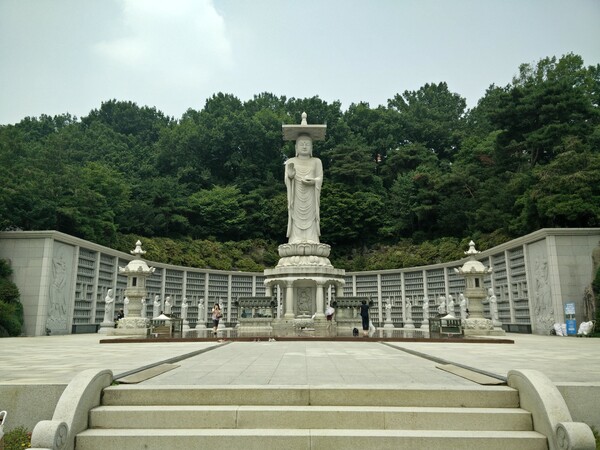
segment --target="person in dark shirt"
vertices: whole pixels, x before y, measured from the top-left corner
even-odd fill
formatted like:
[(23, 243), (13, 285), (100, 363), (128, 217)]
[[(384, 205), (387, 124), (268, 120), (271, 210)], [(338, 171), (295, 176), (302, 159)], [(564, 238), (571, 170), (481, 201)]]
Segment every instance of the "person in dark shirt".
[(367, 300), (362, 300), (360, 308), (360, 314), (362, 318), (362, 322), (363, 336), (368, 336), (369, 326), (369, 306), (366, 301)]

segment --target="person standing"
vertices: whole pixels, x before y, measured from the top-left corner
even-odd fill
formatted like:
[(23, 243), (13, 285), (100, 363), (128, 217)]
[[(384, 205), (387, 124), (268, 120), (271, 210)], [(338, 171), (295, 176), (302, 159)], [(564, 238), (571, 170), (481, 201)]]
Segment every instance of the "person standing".
[(333, 316), (335, 312), (335, 310), (332, 305), (328, 305), (325, 312), (327, 322), (328, 321), (332, 321)]
[(220, 319), (222, 318), (222, 312), (219, 304), (215, 303), (212, 310), (213, 331), (213, 334), (217, 335), (217, 331)]
[(369, 328), (369, 306), (366, 300), (362, 300), (360, 307), (360, 315), (362, 318), (362, 322), (363, 336), (368, 336)]

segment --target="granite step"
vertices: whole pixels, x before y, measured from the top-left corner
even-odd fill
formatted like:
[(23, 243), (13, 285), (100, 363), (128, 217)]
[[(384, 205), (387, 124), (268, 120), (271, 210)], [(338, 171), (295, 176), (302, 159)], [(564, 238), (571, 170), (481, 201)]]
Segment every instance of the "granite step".
[(128, 428), (177, 429), (196, 428), (255, 429), (267, 427), (273, 429), (287, 429), (292, 423), (296, 429), (361, 429), (464, 430), (529, 431), (533, 428), (530, 412), (517, 408), (453, 408), (431, 407), (321, 406), (188, 406), (163, 406), (103, 406), (95, 408), (90, 412), (89, 426), (93, 428), (106, 428), (121, 429)]
[(429, 449), (548, 450), (546, 437), (533, 431), (531, 413), (520, 408), (518, 391), (506, 386), (479, 386), (456, 388), (433, 387), (394, 388), (387, 386), (334, 386), (165, 386), (120, 385), (104, 388), (100, 406), (92, 409), (89, 415), (89, 428), (76, 436), (76, 450), (159, 449), (221, 448), (251, 450), (278, 449)]
[(156, 429), (90, 429), (79, 434), (76, 439), (76, 450), (107, 450), (116, 449), (139, 450), (187, 450), (195, 448), (219, 448), (231, 450), (272, 450), (355, 449), (399, 450), (404, 449), (451, 450), (471, 450), (475, 449), (496, 450), (547, 450), (546, 438), (541, 434), (530, 431), (465, 431), (407, 430), (320, 429), (316, 430), (279, 429)]
[(519, 406), (518, 390), (505, 386), (482, 386), (454, 388), (417, 387), (403, 388), (368, 386), (337, 386), (333, 387), (321, 386), (317, 387), (299, 386), (179, 386), (119, 385), (106, 388), (103, 393), (102, 405), (156, 406), (161, 405), (233, 405), (320, 406), (410, 406), (433, 407), (474, 407), (513, 408)]

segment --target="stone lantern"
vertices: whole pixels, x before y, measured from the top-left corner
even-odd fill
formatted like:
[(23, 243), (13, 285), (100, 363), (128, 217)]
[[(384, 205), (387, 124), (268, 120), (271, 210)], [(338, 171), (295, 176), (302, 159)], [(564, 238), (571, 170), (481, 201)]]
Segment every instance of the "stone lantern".
[(454, 268), (455, 272), (465, 277), (466, 287), (464, 294), (468, 300), (469, 317), (464, 322), (464, 335), (503, 335), (505, 331), (499, 330), (495, 330), (491, 320), (484, 318), (483, 313), (483, 299), (486, 298), (486, 290), (484, 286), (484, 277), (492, 272), (492, 268), (487, 268), (479, 261), (474, 257), (481, 252), (475, 249), (475, 244), (472, 240), (469, 244), (469, 250), (464, 253), (470, 258), (459, 268)]
[(142, 257), (146, 252), (142, 250), (142, 246), (141, 241), (137, 240), (135, 249), (130, 252), (136, 257), (125, 267), (119, 267), (119, 273), (127, 276), (127, 287), (124, 292), (129, 301), (128, 314), (124, 318), (119, 320), (114, 334), (121, 335), (146, 336), (151, 322), (146, 318), (141, 316), (142, 302), (147, 295), (146, 286), (146, 279), (156, 270), (152, 267), (149, 267)]

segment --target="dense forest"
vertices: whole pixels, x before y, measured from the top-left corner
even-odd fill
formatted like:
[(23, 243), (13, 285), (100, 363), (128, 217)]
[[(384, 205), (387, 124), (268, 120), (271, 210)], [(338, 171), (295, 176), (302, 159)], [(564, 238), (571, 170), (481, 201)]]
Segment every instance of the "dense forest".
[(544, 227), (600, 227), (600, 65), (587, 67), (580, 56), (570, 54), (521, 65), (509, 86), (490, 86), (475, 108), (467, 109), (465, 100), (442, 82), (392, 96), (386, 106), (372, 107), (367, 103), (351, 104), (345, 112), (338, 101), (329, 104), (318, 97), (299, 99), (262, 93), (245, 102), (224, 92), (213, 95), (200, 110), (189, 109), (180, 119), (168, 117), (155, 108), (110, 99), (81, 119), (68, 115), (28, 117), (14, 125), (0, 125), (0, 230), (57, 230), (124, 251), (131, 250), (136, 239), (142, 238), (150, 260), (221, 269), (259, 270), (277, 264), (277, 245), (285, 242), (287, 214), (282, 162), (294, 153), (293, 144), (282, 140), (282, 124), (298, 124), (304, 110), (310, 123), (327, 124), (326, 140), (315, 143), (314, 154), (323, 161), (325, 176), (321, 200), (321, 241), (333, 245), (332, 261), (337, 267), (353, 270), (393, 268), (460, 259), (469, 239), (476, 239), (480, 250)]

